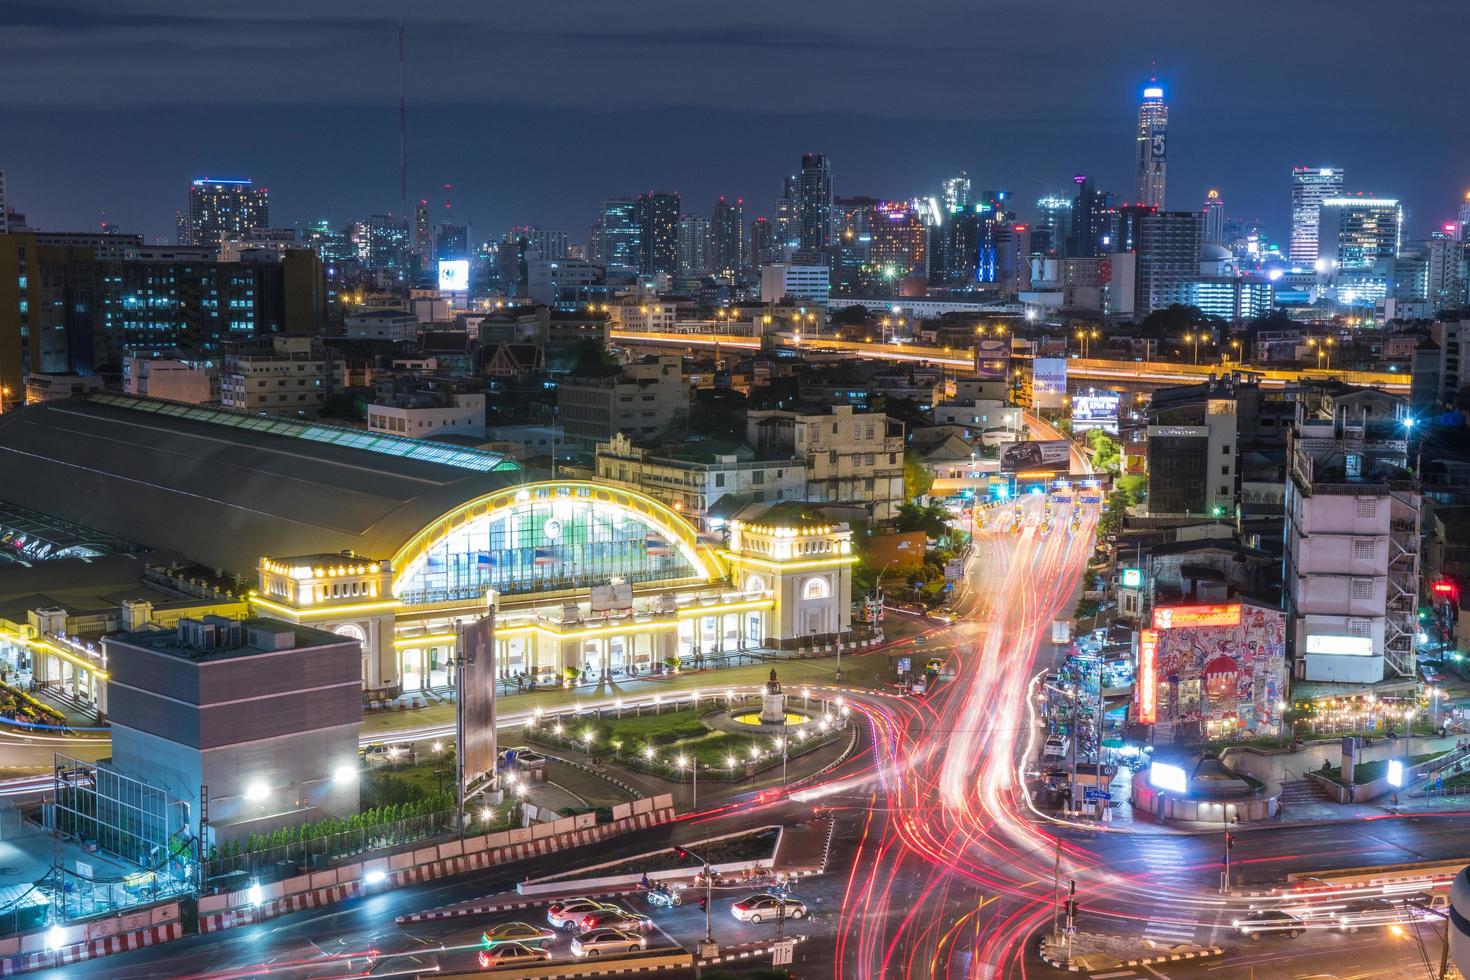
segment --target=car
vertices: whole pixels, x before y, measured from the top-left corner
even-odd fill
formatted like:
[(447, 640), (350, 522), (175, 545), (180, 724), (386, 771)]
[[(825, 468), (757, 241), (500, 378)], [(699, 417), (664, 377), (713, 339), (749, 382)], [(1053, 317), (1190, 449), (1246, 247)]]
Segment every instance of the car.
[[(1422, 891), (1396, 897), (1396, 903), (1407, 912), (1409, 916), (1417, 920), (1436, 919), (1442, 918), (1449, 908), (1449, 895), (1443, 891), (1427, 892)], [(1434, 915), (1434, 910), (1442, 914)]]
[(804, 903), (794, 898), (783, 898), (769, 893), (750, 896), (733, 904), (732, 915), (738, 920), (755, 924), (784, 917), (793, 920), (804, 918), (808, 912)]
[(1347, 933), (1357, 933), (1360, 928), (1387, 925), (1397, 920), (1400, 916), (1401, 906), (1392, 900), (1384, 897), (1366, 897), (1347, 902), (1341, 910), (1336, 913), (1334, 928)]
[(612, 928), (599, 928), (575, 937), (571, 944), (571, 951), (574, 956), (597, 956), (603, 953), (624, 952), (639, 952), (647, 947), (647, 938), (639, 934)]
[(553, 954), (542, 946), (511, 942), (495, 946), (487, 950), (481, 950), (478, 954), (478, 964), (483, 969), (491, 969), (527, 965), (550, 960)]
[(549, 929), (521, 921), (513, 921), (492, 926), (482, 934), (482, 944), (487, 950), (505, 943), (546, 944), (554, 940), (556, 934)]
[(575, 930), (582, 917), (591, 913), (617, 909), (618, 906), (583, 896), (558, 901), (551, 904), (547, 911), (547, 922), (555, 928), (567, 931)]
[(1258, 942), (1262, 935), (1284, 935), (1290, 938), (1296, 938), (1304, 929), (1304, 923), (1301, 918), (1278, 909), (1253, 910), (1243, 919), (1235, 920), (1234, 927), (1238, 934), (1248, 938), (1253, 942)]
[(578, 923), (578, 931), (584, 934), (600, 929), (613, 929), (623, 931), (640, 931), (652, 928), (652, 921), (649, 916), (615, 906), (611, 906), (606, 909), (584, 915)]

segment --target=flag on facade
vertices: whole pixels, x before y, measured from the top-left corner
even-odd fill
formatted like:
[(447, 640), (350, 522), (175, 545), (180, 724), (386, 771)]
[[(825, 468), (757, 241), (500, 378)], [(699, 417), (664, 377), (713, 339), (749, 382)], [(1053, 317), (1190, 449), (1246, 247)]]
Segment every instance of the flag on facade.
[(666, 540), (661, 536), (655, 533), (649, 533), (645, 538), (645, 550), (649, 557), (666, 557), (670, 555), (670, 549)]
[(536, 567), (549, 566), (557, 563), (557, 559), (554, 550), (550, 548), (538, 548), (534, 548), (534, 555), (533, 562)]

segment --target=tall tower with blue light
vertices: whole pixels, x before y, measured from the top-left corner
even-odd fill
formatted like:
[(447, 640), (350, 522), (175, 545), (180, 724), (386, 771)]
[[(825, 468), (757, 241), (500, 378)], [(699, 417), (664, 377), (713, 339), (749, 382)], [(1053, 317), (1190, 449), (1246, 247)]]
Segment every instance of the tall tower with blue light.
[(1166, 175), (1168, 110), (1165, 87), (1152, 75), (1142, 90), (1142, 97), (1138, 113), (1136, 144), (1136, 203), (1153, 206), (1163, 210), (1165, 205), (1165, 183)]

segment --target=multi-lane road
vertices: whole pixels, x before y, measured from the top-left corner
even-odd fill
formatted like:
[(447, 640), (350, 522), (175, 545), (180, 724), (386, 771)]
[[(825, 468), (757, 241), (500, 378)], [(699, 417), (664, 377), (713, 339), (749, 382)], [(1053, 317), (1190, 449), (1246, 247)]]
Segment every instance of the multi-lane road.
[[(1438, 943), (1428, 926), (1344, 934), (1315, 919), (1303, 936), (1248, 943), (1230, 928), (1259, 899), (1219, 895), (1220, 837), (1174, 833), (1151, 827), (1086, 828), (1062, 824), (1031, 807), (1025, 781), (1040, 732), (1032, 708), (1036, 679), (1060, 654), (1047, 640), (1050, 622), (1068, 615), (1094, 544), (1098, 506), (1036, 496), (996, 516), (978, 534), (963, 619), (931, 637), (927, 650), (948, 660), (947, 678), (923, 698), (898, 698), (856, 690), (843, 692), (864, 723), (861, 749), (834, 771), (789, 793), (750, 794), (642, 834), (541, 860), (533, 871), (543, 874), (759, 825), (831, 817), (837, 825), (827, 874), (802, 882), (797, 891), (814, 915), (789, 931), (805, 935), (792, 970), (810, 978), (1032, 977), (1058, 975), (1037, 957), (1037, 940), (1053, 923), (1057, 881), (1076, 880), (1081, 928), (1170, 945), (1183, 942), (1222, 945), (1228, 954), (1199, 963), (1096, 971), (1097, 980), (1137, 977), (1384, 978), (1424, 977), (1426, 958), (1437, 965)], [(394, 917), (507, 889), (532, 871), (525, 865), (512, 865), (478, 875), (403, 889), (69, 968), (65, 977), (343, 977), (349, 965), (340, 954), (380, 950), (371, 975), (471, 969), (477, 934), (497, 917), (398, 926)], [(1458, 814), (1309, 826), (1276, 825), (1239, 834), (1234, 858), (1236, 891), (1267, 888), (1290, 873), (1463, 857), (1470, 849), (1470, 822)], [(692, 949), (704, 930), (696, 908), (657, 912), (650, 945), (676, 944)], [(715, 937), (727, 947), (768, 938), (775, 929), (734, 922), (728, 892), (716, 901)], [(536, 922), (545, 912), (530, 908), (512, 915)]]

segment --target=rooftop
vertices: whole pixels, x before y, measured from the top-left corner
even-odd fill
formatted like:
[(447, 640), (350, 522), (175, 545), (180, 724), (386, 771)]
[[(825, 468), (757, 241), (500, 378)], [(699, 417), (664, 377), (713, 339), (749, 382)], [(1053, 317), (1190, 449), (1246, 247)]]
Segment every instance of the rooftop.
[(211, 662), (356, 642), (336, 634), (313, 628), (266, 618), (228, 620), (221, 617), (208, 616), (201, 620), (181, 620), (177, 630), (152, 630), (120, 634), (109, 639), (116, 642), (198, 663)]

